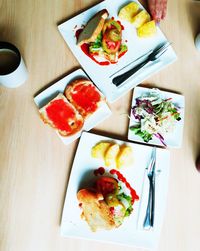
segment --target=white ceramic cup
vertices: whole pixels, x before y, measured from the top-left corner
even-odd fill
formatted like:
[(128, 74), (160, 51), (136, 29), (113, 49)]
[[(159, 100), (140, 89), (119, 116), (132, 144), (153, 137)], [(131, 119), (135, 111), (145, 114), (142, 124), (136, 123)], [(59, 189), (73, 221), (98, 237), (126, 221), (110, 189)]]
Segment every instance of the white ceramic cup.
[(11, 88), (15, 88), (23, 84), (27, 80), (28, 76), (27, 68), (26, 67), (23, 59), (19, 51), (13, 44), (6, 42), (1, 42), (0, 40), (0, 84), (6, 87)]
[(195, 39), (195, 45), (198, 51), (199, 50), (200, 52), (200, 32)]

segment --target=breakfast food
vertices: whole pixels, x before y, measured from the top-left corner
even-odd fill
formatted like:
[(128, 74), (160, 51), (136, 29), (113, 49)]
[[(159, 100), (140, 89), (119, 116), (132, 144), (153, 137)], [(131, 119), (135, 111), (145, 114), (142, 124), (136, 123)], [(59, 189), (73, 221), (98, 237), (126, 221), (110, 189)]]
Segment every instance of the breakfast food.
[(120, 19), (125, 20), (129, 22), (131, 22), (132, 18), (139, 12), (139, 8), (140, 8), (139, 4), (135, 2), (132, 2), (128, 4), (121, 8), (118, 15)]
[(135, 2), (132, 2), (121, 8), (118, 15), (121, 20), (123, 20), (127, 21), (133, 25), (136, 29), (138, 37), (143, 38), (147, 38), (151, 37), (155, 35), (157, 31), (156, 24), (154, 20), (151, 20), (151, 18), (149, 14), (146, 10), (139, 10), (139, 4)]
[(115, 171), (111, 169), (110, 174), (118, 174), (115, 176), (123, 178), (123, 182), (119, 179), (108, 176), (107, 175), (99, 177), (96, 181), (94, 185), (89, 188), (85, 189), (85, 188), (78, 191), (77, 196), (80, 206), (82, 210), (82, 217), (88, 224), (91, 230), (94, 232), (101, 229), (106, 230), (110, 230), (119, 227), (123, 223), (125, 218), (131, 214), (133, 210), (133, 205), (135, 201), (139, 199), (139, 198), (135, 191), (126, 180), (120, 173), (115, 173)]
[(91, 154), (93, 158), (104, 159), (105, 154), (108, 149), (111, 145), (111, 143), (109, 142), (99, 142), (99, 143), (95, 145), (92, 149)]
[(78, 38), (77, 43), (79, 45), (83, 45), (81, 44), (85, 43), (96, 42), (94, 41), (98, 38), (97, 37), (101, 31), (103, 27), (104, 23), (108, 16), (108, 14), (107, 10), (103, 9), (90, 19), (83, 30), (80, 34)]
[(84, 119), (88, 117), (94, 113), (105, 101), (102, 95), (99, 91), (93, 84), (92, 82), (86, 79), (81, 78), (71, 82), (66, 88), (64, 93), (67, 98), (79, 112), (84, 118)]
[(135, 125), (131, 126), (130, 129), (134, 134), (142, 138), (145, 142), (149, 142), (153, 137), (157, 137), (161, 142), (165, 146), (166, 146), (164, 137), (168, 134), (172, 133), (175, 129), (176, 125), (181, 119), (181, 114), (180, 112), (181, 108), (176, 105), (176, 104), (172, 102), (172, 98), (168, 98), (162, 97), (161, 93), (158, 89), (154, 89), (136, 98), (136, 104), (132, 107), (131, 112), (132, 117), (134, 118), (136, 122)]
[(132, 149), (131, 147), (126, 145), (122, 145), (120, 148), (120, 150), (117, 156), (116, 162), (117, 164), (117, 168), (125, 167), (130, 166), (133, 164), (133, 154)]
[(145, 23), (149, 21), (150, 21), (150, 16), (146, 10), (143, 10), (141, 11), (131, 19), (131, 23), (133, 24), (135, 28), (139, 28), (140, 27)]
[(92, 157), (95, 158), (103, 160), (106, 167), (110, 167), (115, 168), (115, 167), (119, 168), (131, 166), (132, 163), (133, 165), (133, 154), (132, 149), (130, 146), (123, 144), (124, 145), (120, 145), (114, 142), (99, 142), (92, 148), (91, 153)]
[(65, 137), (74, 135), (82, 129), (85, 121), (88, 117), (95, 113), (100, 106), (105, 103), (105, 99), (101, 93), (94, 85), (91, 81), (87, 79), (80, 78), (75, 80), (74, 80), (66, 86), (65, 91), (64, 89), (64, 94), (60, 93), (46, 105), (39, 110), (41, 118), (44, 122), (48, 124), (56, 130), (60, 135)]
[(45, 123), (49, 124), (52, 128), (56, 129), (61, 136), (69, 136), (74, 134), (81, 130), (83, 126), (84, 122), (83, 118), (78, 112), (72, 104), (68, 101), (64, 95), (60, 93), (52, 100), (46, 105), (39, 110), (40, 114), (41, 117), (44, 122)]
[(105, 165), (108, 167), (115, 167), (116, 165), (116, 159), (118, 154), (120, 150), (120, 148), (118, 144), (112, 144), (108, 149), (105, 154)]
[(147, 22), (142, 25), (142, 26), (137, 29), (137, 33), (138, 37), (143, 38), (147, 38), (155, 35), (156, 31), (156, 25), (154, 20)]
[(100, 11), (91, 18), (86, 25), (77, 36), (77, 43), (80, 47), (83, 52), (93, 60), (97, 63), (101, 65), (108, 65), (111, 63), (117, 63), (120, 57), (124, 55), (127, 51), (127, 47), (122, 41), (122, 31), (124, 28), (119, 21), (116, 21), (113, 17), (108, 20), (108, 13), (105, 9)]

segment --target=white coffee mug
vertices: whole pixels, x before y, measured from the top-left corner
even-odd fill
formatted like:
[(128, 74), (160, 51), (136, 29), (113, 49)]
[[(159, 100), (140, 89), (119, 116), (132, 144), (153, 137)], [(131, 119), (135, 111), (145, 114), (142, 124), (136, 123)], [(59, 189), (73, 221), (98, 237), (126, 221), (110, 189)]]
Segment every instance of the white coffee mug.
[(0, 84), (6, 87), (11, 88), (15, 88), (23, 84), (27, 80), (28, 74), (24, 61), (19, 51), (13, 44), (6, 42), (1, 42), (0, 40)]
[(200, 32), (195, 39), (195, 44), (196, 48), (200, 51)]

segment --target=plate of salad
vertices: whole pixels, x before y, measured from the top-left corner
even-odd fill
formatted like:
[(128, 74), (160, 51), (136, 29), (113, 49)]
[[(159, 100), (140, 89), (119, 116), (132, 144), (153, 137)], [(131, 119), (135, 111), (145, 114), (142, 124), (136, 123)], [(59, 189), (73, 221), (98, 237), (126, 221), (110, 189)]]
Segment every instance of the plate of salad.
[(173, 147), (177, 148), (181, 147), (182, 141), (184, 121), (184, 96), (182, 95), (164, 91), (158, 89), (150, 88), (136, 87), (133, 94), (132, 103), (130, 114), (130, 121), (128, 131), (128, 139), (132, 141), (136, 141), (148, 144), (161, 146), (166, 147)]

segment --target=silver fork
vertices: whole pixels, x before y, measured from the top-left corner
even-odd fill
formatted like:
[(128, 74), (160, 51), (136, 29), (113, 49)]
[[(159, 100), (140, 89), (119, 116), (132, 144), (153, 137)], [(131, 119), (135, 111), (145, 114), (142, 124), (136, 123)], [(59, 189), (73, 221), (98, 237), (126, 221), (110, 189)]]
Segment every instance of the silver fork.
[(148, 167), (147, 174), (149, 181), (149, 192), (148, 201), (145, 218), (144, 220), (143, 227), (145, 229), (150, 229), (154, 224), (154, 214), (155, 196), (155, 172), (156, 154), (156, 147), (153, 147), (151, 157), (151, 159)]
[(152, 51), (152, 53), (148, 56), (146, 60), (145, 60), (141, 63), (124, 73), (113, 78), (112, 81), (114, 85), (119, 86), (130, 77), (139, 70), (143, 67), (148, 63), (151, 61), (154, 61), (158, 59), (168, 48), (170, 44), (168, 42), (161, 45)]

